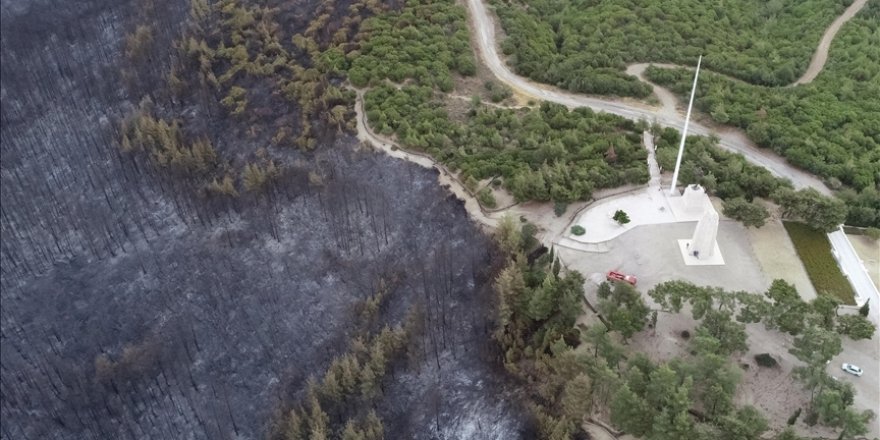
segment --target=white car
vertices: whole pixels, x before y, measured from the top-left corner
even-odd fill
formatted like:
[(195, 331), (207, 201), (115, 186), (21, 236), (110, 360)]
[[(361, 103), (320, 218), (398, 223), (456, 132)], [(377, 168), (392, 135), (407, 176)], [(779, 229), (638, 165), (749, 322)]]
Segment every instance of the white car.
[(843, 371), (852, 374), (856, 376), (862, 376), (863, 372), (863, 370), (857, 366), (852, 364), (844, 363), (842, 366)]

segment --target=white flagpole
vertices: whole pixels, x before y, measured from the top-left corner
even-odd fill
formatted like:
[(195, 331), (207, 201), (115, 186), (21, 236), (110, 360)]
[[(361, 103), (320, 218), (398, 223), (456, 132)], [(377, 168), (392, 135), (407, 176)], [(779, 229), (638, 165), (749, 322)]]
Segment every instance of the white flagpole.
[(698, 61), (688, 107), (685, 122), (682, 133), (679, 149), (671, 185), (669, 191), (671, 195), (677, 195), (676, 190), (677, 181), (687, 135), (688, 127), (695, 94), (702, 56), (700, 55)]

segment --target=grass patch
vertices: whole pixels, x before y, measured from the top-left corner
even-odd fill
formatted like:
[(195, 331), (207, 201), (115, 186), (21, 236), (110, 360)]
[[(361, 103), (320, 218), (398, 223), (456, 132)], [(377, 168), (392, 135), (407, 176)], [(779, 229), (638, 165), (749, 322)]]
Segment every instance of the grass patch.
[(799, 257), (804, 264), (808, 275), (817, 293), (834, 297), (844, 304), (855, 305), (854, 292), (849, 282), (841, 271), (831, 252), (831, 246), (825, 234), (801, 223), (791, 222), (784, 222), (784, 226), (792, 241)]

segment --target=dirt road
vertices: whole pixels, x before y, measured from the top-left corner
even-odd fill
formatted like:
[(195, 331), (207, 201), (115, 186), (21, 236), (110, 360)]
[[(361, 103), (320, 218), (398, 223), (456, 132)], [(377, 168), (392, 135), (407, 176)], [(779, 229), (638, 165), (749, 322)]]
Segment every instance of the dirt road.
[(826, 30), (816, 50), (806, 71), (793, 85), (807, 84), (813, 81), (822, 70), (827, 60), (830, 45), (842, 25), (851, 19), (859, 11), (866, 5), (867, 0), (855, 0)]

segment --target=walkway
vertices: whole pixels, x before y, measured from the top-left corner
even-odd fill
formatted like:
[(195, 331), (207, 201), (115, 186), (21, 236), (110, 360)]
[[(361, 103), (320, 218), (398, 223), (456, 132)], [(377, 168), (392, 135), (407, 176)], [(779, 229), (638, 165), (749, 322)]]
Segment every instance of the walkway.
[(856, 303), (860, 306), (870, 299), (869, 312), (869, 318), (880, 327), (880, 294), (870, 278), (865, 267), (841, 227), (840, 229), (827, 234), (835, 256), (839, 265), (856, 292)]

